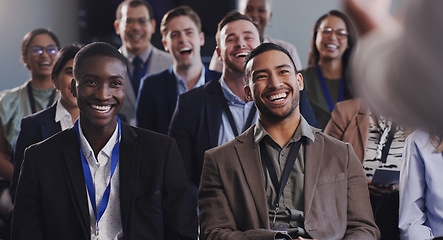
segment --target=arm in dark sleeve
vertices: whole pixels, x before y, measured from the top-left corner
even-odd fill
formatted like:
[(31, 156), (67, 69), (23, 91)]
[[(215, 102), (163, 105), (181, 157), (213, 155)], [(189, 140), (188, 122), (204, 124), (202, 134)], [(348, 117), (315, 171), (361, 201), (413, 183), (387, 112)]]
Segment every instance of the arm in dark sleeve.
[(163, 199), (164, 224), (165, 234), (165, 239), (197, 239), (197, 202), (195, 196), (190, 192), (187, 178), (183, 163), (180, 158), (180, 154), (175, 141), (172, 141), (168, 149), (167, 154), (164, 172)]
[(39, 189), (40, 189), (35, 167), (32, 157), (32, 149), (25, 152), (25, 158), (23, 162), (20, 178), (18, 182), (15, 201), (12, 224), (11, 239), (14, 240), (41, 239), (45, 239), (44, 232), (42, 212), (40, 198), (41, 200)]

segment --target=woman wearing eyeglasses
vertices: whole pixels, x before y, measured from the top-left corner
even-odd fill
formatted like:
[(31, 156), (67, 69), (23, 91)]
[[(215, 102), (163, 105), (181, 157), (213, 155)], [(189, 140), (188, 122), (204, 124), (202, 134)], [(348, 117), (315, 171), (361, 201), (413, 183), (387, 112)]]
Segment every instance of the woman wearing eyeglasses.
[[(30, 71), (32, 78), (22, 85), (13, 89), (0, 92), (0, 180), (1, 186), (8, 186), (11, 179), (13, 166), (9, 160), (16, 140), (19, 129), (20, 120), (26, 116), (46, 108), (52, 104), (57, 98), (51, 77), (51, 73), (54, 62), (54, 59), (59, 47), (59, 42), (54, 33), (47, 29), (36, 29), (27, 33), (23, 38), (21, 50), (22, 57), (21, 58), (25, 65)], [(9, 187), (4, 188), (0, 187), (1, 192)]]
[(307, 95), (313, 109), (319, 128), (324, 129), (330, 118), (336, 102), (342, 101), (352, 97), (349, 86), (350, 82), (345, 75), (350, 53), (355, 45), (356, 35), (349, 19), (344, 13), (336, 10), (332, 10), (318, 19), (314, 26), (310, 46), (308, 61), (308, 68), (301, 71), (304, 78), (304, 82)]

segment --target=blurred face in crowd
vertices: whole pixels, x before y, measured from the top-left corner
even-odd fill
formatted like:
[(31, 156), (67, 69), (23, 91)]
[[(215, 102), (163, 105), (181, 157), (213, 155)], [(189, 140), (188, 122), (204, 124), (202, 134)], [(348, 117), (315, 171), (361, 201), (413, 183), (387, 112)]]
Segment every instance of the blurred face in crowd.
[(299, 105), (299, 91), (303, 89), (303, 79), (301, 74), (297, 72), (290, 58), (283, 52), (276, 50), (268, 50), (254, 57), (246, 64), (245, 68), (247, 85), (245, 87), (245, 94), (249, 100), (253, 100), (259, 111), (261, 120), (275, 123), (286, 119), (296, 113)]
[(178, 68), (188, 68), (194, 64), (201, 62), (200, 49), (204, 44), (204, 34), (198, 30), (197, 26), (191, 18), (187, 16), (183, 15), (174, 18), (169, 21), (167, 25), (167, 31), (164, 35), (162, 40), (165, 50), (171, 53), (173, 57), (174, 63)]
[(149, 16), (149, 12), (146, 6), (140, 5), (142, 6), (132, 7), (126, 5), (121, 8), (121, 12), (122, 18), (115, 21), (114, 25), (116, 32), (121, 38), (123, 47), (136, 55), (139, 55), (149, 47), (152, 35), (155, 31), (155, 26), (156, 24), (154, 19), (151, 19), (152, 16)]
[(77, 107), (77, 100), (71, 93), (71, 83), (73, 76), (73, 59), (72, 59), (68, 61), (67, 61), (60, 72), (53, 78), (54, 84), (57, 90), (59, 90), (61, 97), (60, 95), (60, 100), (62, 104), (66, 109), (75, 108)]
[(317, 34), (315, 44), (320, 56), (320, 60), (331, 59), (341, 59), (345, 51), (348, 47), (348, 31), (345, 24), (344, 20), (336, 16), (328, 16), (322, 21), (317, 30)]
[(249, 52), (260, 44), (260, 40), (259, 33), (257, 29), (254, 24), (249, 21), (241, 19), (242, 20), (238, 20), (230, 22), (223, 27), (220, 32), (220, 45), (216, 48), (218, 55), (224, 63), (224, 68), (234, 72), (243, 73), (243, 69), (245, 57), (249, 54)]
[(34, 37), (30, 43), (26, 56), (25, 55), (23, 59), (27, 67), (31, 72), (33, 77), (42, 78), (51, 76), (52, 69), (55, 61), (54, 60), (58, 50), (57, 46), (54, 40), (47, 34), (39, 34)]
[(250, 17), (255, 23), (259, 26), (260, 34), (263, 35), (266, 27), (272, 16), (271, 4), (270, 4), (269, 0), (239, 0), (239, 12)]

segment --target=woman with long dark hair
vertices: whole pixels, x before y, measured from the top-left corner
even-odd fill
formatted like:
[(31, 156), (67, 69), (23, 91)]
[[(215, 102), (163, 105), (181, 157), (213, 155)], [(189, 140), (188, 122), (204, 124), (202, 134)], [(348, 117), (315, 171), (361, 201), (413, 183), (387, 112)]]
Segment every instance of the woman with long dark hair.
[(308, 60), (308, 68), (303, 70), (302, 73), (308, 98), (314, 111), (315, 116), (317, 120), (319, 128), (324, 129), (330, 118), (331, 114), (336, 102), (352, 98), (352, 94), (350, 90), (350, 81), (346, 76), (346, 72), (348, 65), (350, 54), (356, 42), (356, 34), (348, 17), (343, 13), (336, 10), (332, 10), (318, 19), (315, 24), (313, 29)]

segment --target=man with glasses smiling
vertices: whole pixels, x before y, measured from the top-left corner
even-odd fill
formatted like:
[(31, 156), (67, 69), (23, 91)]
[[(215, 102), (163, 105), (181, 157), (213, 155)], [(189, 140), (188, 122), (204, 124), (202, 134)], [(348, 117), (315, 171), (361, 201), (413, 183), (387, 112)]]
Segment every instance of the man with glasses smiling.
[(119, 51), (127, 58), (128, 78), (128, 86), (126, 89), (126, 99), (120, 113), (124, 115), (128, 123), (134, 124), (135, 105), (141, 78), (149, 74), (162, 71), (170, 67), (173, 63), (171, 56), (167, 53), (158, 49), (151, 44), (151, 38), (153, 33), (155, 33), (156, 22), (153, 15), (153, 11), (151, 7), (146, 1), (140, 0), (124, 0), (118, 7), (116, 13), (116, 18), (114, 25), (116, 32), (120, 37), (122, 41), (122, 45)]

